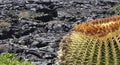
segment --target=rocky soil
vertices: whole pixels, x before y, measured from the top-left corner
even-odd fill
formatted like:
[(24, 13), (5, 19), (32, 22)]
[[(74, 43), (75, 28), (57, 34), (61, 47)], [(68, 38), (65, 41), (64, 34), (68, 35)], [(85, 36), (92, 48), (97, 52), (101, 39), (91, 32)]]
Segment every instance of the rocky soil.
[(21, 59), (28, 60), (34, 62), (38, 65), (53, 65), (55, 64), (55, 60), (57, 56), (57, 52), (59, 49), (59, 45), (60, 41), (64, 35), (71, 31), (73, 26), (81, 22), (82, 22), (94, 19), (106, 17), (110, 16), (115, 15), (114, 11), (113, 10), (113, 6), (118, 3), (120, 3), (120, 1), (118, 0), (0, 0), (0, 53), (6, 52), (10, 52), (15, 53), (21, 57)]

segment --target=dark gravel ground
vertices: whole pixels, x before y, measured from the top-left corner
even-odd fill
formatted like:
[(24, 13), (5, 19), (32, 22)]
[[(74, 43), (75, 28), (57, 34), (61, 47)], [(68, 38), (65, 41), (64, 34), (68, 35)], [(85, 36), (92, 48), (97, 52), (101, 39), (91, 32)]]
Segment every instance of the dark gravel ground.
[(32, 61), (36, 63), (38, 65), (53, 65), (55, 64), (55, 60), (57, 56), (57, 52), (59, 49), (59, 45), (60, 41), (64, 35), (71, 31), (73, 26), (81, 22), (82, 22), (94, 19), (106, 17), (110, 16), (115, 15), (112, 8), (115, 4), (120, 3), (120, 1), (118, 0), (0, 0), (0, 53), (7, 52), (13, 52), (20, 56), (22, 59)]

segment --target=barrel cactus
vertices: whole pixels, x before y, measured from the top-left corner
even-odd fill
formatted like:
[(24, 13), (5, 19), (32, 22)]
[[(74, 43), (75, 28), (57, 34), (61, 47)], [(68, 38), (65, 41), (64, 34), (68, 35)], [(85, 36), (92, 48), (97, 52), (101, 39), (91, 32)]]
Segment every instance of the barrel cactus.
[(58, 52), (58, 57), (56, 63), (56, 65), (120, 65), (120, 16), (114, 16), (110, 17), (104, 18), (88, 21), (88, 22), (81, 23), (75, 26), (72, 31), (62, 38), (60, 45), (60, 48)]

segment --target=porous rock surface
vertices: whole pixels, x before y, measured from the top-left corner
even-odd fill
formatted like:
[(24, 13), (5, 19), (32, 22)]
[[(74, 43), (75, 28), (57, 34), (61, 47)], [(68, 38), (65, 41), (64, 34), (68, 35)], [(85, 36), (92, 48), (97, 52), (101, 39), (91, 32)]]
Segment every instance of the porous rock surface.
[[(94, 19), (106, 17), (110, 16), (115, 15), (115, 14), (112, 7), (117, 3), (120, 3), (120, 1), (118, 0), (0, 0), (0, 22), (8, 21), (9, 22), (9, 26), (0, 27), (0, 53), (7, 52), (11, 52), (15, 53), (21, 57), (22, 59), (27, 60), (34, 62), (38, 65), (53, 65), (55, 64), (55, 60), (57, 56), (57, 52), (59, 49), (59, 45), (60, 41), (64, 35), (71, 31), (73, 26), (81, 22), (82, 22)], [(34, 17), (29, 17), (31, 16), (25, 17), (26, 15), (25, 13), (22, 17), (18, 15), (22, 12), (26, 12), (33, 13)]]

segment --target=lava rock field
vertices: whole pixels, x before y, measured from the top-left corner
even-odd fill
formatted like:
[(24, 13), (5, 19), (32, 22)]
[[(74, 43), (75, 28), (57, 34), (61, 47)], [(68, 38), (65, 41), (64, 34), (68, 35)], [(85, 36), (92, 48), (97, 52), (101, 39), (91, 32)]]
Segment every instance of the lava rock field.
[(57, 52), (59, 49), (59, 43), (63, 36), (72, 30), (73, 26), (81, 22), (87, 21), (100, 18), (116, 15), (113, 10), (113, 6), (118, 3), (120, 3), (120, 1), (118, 0), (0, 0), (0, 53), (6, 52), (15, 53), (21, 57), (22, 59), (31, 61), (36, 63), (36, 65), (55, 65), (55, 63), (57, 56)]

